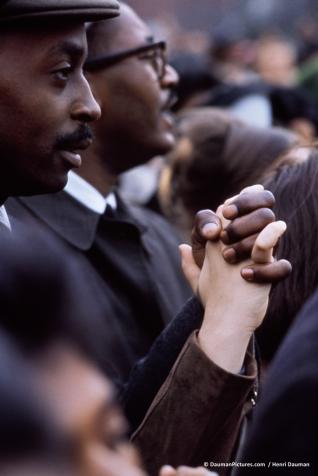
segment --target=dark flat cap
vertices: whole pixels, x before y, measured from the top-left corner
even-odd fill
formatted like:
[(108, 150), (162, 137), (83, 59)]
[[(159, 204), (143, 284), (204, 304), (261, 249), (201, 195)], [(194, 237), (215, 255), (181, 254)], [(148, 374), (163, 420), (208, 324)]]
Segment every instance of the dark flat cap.
[(23, 23), (26, 21), (49, 20), (55, 20), (60, 21), (72, 19), (82, 21), (95, 21), (114, 17), (119, 14), (119, 3), (115, 0), (0, 0), (0, 25), (15, 23)]

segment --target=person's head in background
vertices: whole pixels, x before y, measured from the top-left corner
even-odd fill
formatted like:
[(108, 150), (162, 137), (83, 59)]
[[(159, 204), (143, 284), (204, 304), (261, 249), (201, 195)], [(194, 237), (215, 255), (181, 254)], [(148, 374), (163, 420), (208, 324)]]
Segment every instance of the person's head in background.
[(86, 284), (82, 280), (75, 261), (65, 254), (46, 236), (28, 234), (26, 231), (24, 238), (5, 240), (1, 240), (0, 273), (0, 325), (14, 341), (34, 375), (34, 387), (38, 395), (48, 407), (54, 420), (55, 425), (72, 447), (76, 473), (85, 476), (93, 476), (121, 474), (141, 475), (133, 450), (125, 441), (126, 424), (115, 403), (115, 393), (110, 382), (101, 371), (103, 363), (103, 347), (99, 340), (101, 333), (98, 304), (85, 294)]
[(180, 52), (172, 57), (171, 63), (176, 70), (179, 76), (179, 82), (176, 88), (177, 100), (173, 108), (174, 111), (179, 111), (187, 108), (194, 107), (198, 104), (204, 103), (210, 96), (213, 89), (223, 83), (220, 80), (213, 72), (206, 58), (192, 53), (184, 52)]
[(302, 87), (294, 86), (289, 86), (271, 85), (263, 83), (252, 83), (244, 86), (234, 85), (225, 85), (213, 88), (210, 94), (199, 97), (198, 106), (201, 107), (211, 106), (209, 107), (227, 108), (228, 112), (248, 124), (264, 127), (276, 126), (288, 129), (297, 134), (300, 140), (307, 143), (311, 141), (316, 137), (318, 130), (318, 109), (313, 96)]
[(112, 21), (90, 24), (87, 31), (89, 52), (85, 68), (93, 91), (102, 109), (102, 119), (95, 124), (95, 142), (85, 155), (83, 166), (78, 173), (98, 189), (103, 194), (107, 193), (111, 184), (115, 183), (119, 174), (135, 166), (145, 163), (155, 156), (169, 151), (175, 143), (173, 120), (169, 111), (174, 99), (174, 89), (178, 80), (177, 73), (166, 61), (165, 42), (155, 38), (150, 30), (138, 15), (127, 4), (121, 3), (121, 16)]
[(71, 448), (67, 441), (55, 426), (48, 409), (35, 390), (34, 376), (11, 339), (0, 329), (0, 425), (1, 429), (0, 436), (0, 474), (7, 476), (75, 476), (72, 467), (72, 453)]
[(227, 198), (236, 194), (245, 187), (258, 182), (259, 178), (267, 167), (281, 154), (291, 147), (296, 141), (295, 136), (287, 131), (273, 128), (265, 129), (248, 126), (231, 117), (224, 111), (211, 108), (204, 108), (182, 113), (178, 119), (178, 128), (179, 138), (175, 148), (168, 158), (168, 165), (162, 176), (161, 185), (161, 198), (163, 209), (174, 222), (179, 222), (189, 232), (194, 215), (198, 210), (208, 208), (214, 209)]
[(25, 2), (21, 0), (8, 0), (0, 4), (0, 141), (1, 157), (0, 204), (9, 196), (54, 192), (62, 189), (66, 185), (68, 170), (81, 165), (80, 151), (90, 144), (92, 135), (88, 124), (100, 117), (100, 109), (93, 96), (88, 83), (83, 73), (83, 66), (87, 53), (85, 22), (89, 20), (93, 21), (112, 17), (118, 14), (118, 3), (114, 0), (61, 0), (40, 0), (36, 2)]
[(274, 125), (290, 129), (292, 131), (297, 134), (300, 140), (308, 143), (314, 140), (317, 135), (318, 129), (318, 109), (313, 97), (309, 92), (300, 87), (275, 86), (275, 85), (269, 88), (268, 94), (272, 109), (273, 123)]
[(277, 163), (273, 169), (268, 171), (262, 183), (275, 194), (276, 202), (274, 209), (275, 215), (287, 223), (287, 231), (280, 241), (277, 250), (277, 259), (284, 255), (293, 265), (293, 272), (285, 281), (278, 284), (272, 289), (267, 316), (257, 333), (262, 359), (265, 363), (269, 363), (297, 313), (317, 287), (318, 280), (317, 239), (318, 215), (318, 155), (317, 148), (309, 147), (302, 147), (291, 151)]
[(251, 68), (255, 55), (255, 47), (253, 39), (250, 36), (249, 32), (240, 19), (232, 15), (223, 19), (212, 31), (209, 54), (211, 71), (219, 77), (219, 79), (226, 83), (237, 84), (242, 84), (251, 82), (256, 80), (256, 76)]
[(256, 51), (254, 65), (254, 69), (264, 81), (272, 84), (290, 86), (295, 85), (297, 76), (296, 64), (297, 52), (292, 42), (280, 35), (269, 34), (261, 36), (256, 45)]

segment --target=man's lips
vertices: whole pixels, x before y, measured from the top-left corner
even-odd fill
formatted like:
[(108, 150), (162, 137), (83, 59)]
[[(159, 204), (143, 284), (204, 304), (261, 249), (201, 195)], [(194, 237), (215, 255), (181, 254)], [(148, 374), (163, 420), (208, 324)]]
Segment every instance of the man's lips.
[(161, 109), (163, 112), (170, 111), (176, 103), (178, 99), (177, 95), (173, 92), (171, 92), (168, 96), (163, 102)]
[(168, 110), (164, 110), (161, 112), (161, 116), (165, 123), (168, 127), (169, 129), (173, 129), (175, 124), (175, 122), (173, 114)]
[(82, 160), (81, 155), (77, 152), (80, 150), (84, 150), (88, 148), (91, 144), (92, 143), (92, 139), (86, 139), (72, 145), (68, 145), (65, 149), (60, 149), (60, 154), (64, 160), (68, 162), (71, 166), (75, 168), (79, 168), (81, 166)]
[(61, 157), (73, 167), (71, 168), (78, 168), (81, 166), (82, 162), (81, 155), (75, 152), (73, 152), (65, 150), (62, 150), (59, 152)]
[(161, 116), (164, 121), (164, 122), (169, 129), (173, 129), (175, 124), (175, 118), (171, 110), (173, 106), (176, 102), (177, 98), (176, 94), (172, 91), (168, 95), (163, 102), (163, 104), (161, 108)]

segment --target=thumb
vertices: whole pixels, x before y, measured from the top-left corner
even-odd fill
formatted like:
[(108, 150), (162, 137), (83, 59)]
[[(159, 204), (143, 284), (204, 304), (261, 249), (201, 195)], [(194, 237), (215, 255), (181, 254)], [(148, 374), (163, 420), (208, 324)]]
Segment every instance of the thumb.
[(200, 268), (196, 264), (193, 258), (192, 250), (191, 246), (185, 244), (181, 244), (179, 248), (181, 256), (181, 263), (183, 272), (188, 282), (194, 293), (197, 293), (199, 276), (200, 276)]
[(174, 476), (176, 475), (176, 471), (172, 466), (166, 465), (164, 466), (162, 466), (161, 470), (160, 468), (159, 476)]

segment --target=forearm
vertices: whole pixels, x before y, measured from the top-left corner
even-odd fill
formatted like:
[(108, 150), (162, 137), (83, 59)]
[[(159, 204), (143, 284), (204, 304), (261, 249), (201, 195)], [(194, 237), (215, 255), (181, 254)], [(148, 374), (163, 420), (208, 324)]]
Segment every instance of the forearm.
[(158, 468), (164, 464), (180, 465), (178, 464), (202, 465), (204, 461), (226, 461), (231, 457), (244, 413), (244, 409), (254, 385), (257, 373), (255, 359), (249, 355), (244, 363), (247, 373), (243, 376), (227, 372), (211, 361), (199, 347), (196, 335), (194, 333), (186, 343), (177, 361), (164, 384), (159, 391), (142, 423), (133, 436), (134, 441), (140, 449), (148, 471), (151, 475), (155, 475)]
[(244, 325), (245, 316), (236, 315), (231, 308), (227, 309), (223, 306), (219, 308), (207, 305), (205, 310), (204, 319), (198, 335), (198, 343), (203, 352), (218, 366), (227, 371), (235, 374), (240, 372), (243, 366), (244, 360), (249, 343), (253, 332)]

